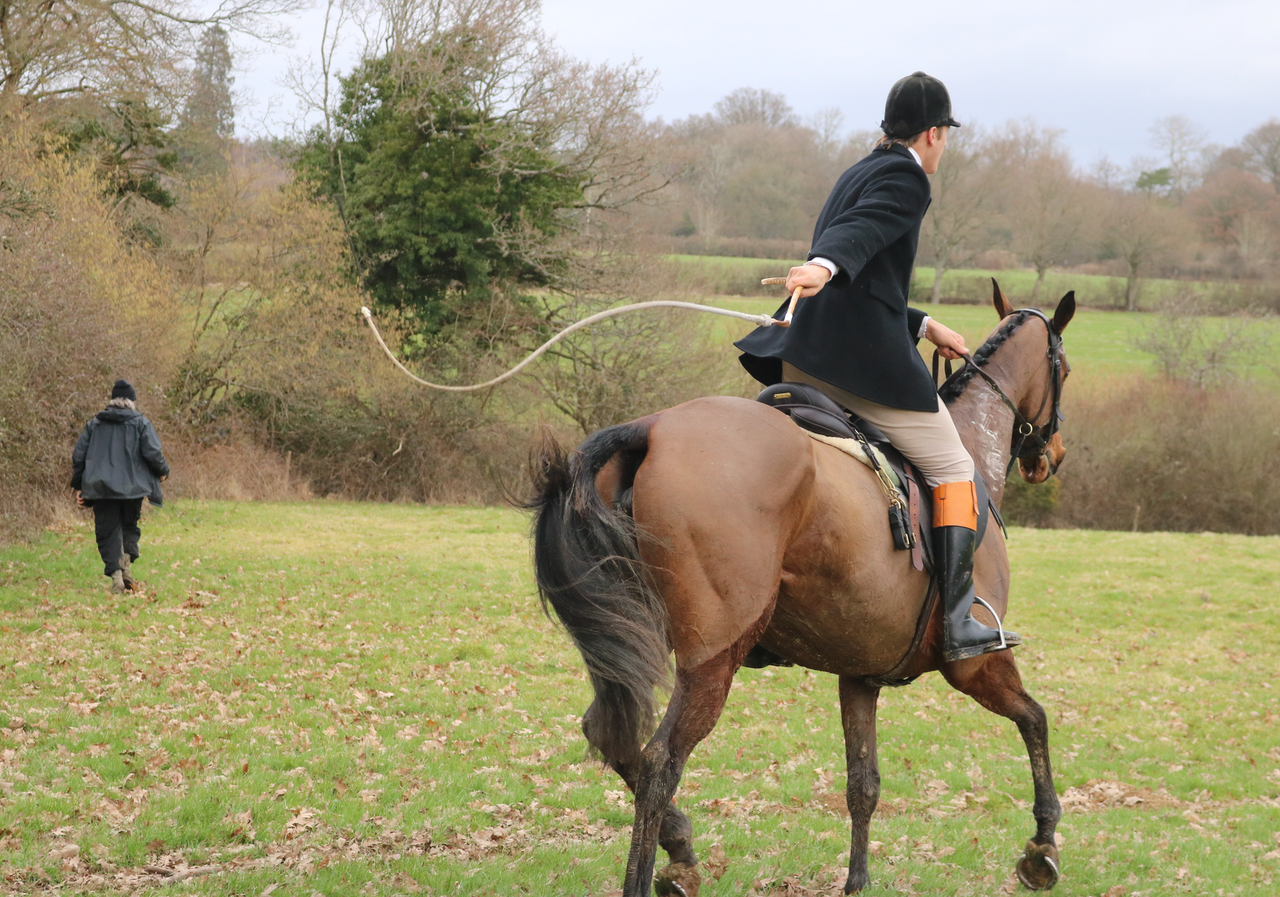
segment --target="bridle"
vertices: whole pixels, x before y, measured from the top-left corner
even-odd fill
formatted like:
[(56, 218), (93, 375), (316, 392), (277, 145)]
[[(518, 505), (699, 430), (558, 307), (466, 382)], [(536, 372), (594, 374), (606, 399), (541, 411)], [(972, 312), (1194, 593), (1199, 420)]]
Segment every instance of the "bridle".
[[(1047, 356), (1050, 366), (1050, 389), (1044, 394), (1040, 407), (1032, 417), (1028, 418), (1007, 395), (994, 378), (973, 360), (972, 355), (963, 356), (963, 362), (982, 378), (1012, 412), (1014, 416), (1014, 441), (1011, 446), (1012, 453), (1006, 472), (1006, 478), (1020, 458), (1027, 457), (1046, 457), (1051, 477), (1056, 471), (1056, 466), (1048, 452), (1049, 443), (1059, 430), (1060, 422), (1065, 419), (1061, 407), (1061, 398), (1064, 376), (1061, 351), (1063, 340), (1046, 314), (1038, 308), (1018, 309), (1015, 314), (1027, 313), (1045, 321), (1048, 338)], [(1041, 424), (1035, 424), (1051, 400), (1052, 404), (1048, 420)], [(935, 351), (934, 361), (935, 383), (937, 378), (938, 355)], [(953, 376), (947, 361), (948, 381)], [(962, 373), (966, 369), (962, 366), (956, 374)]]

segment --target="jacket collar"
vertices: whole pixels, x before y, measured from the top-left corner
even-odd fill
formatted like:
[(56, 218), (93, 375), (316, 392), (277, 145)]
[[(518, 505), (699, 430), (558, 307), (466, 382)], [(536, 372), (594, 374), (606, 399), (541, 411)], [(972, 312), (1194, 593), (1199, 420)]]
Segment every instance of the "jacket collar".
[(915, 156), (910, 149), (900, 144), (892, 144), (887, 147), (887, 151), (895, 153), (905, 158), (915, 161), (919, 164), (919, 160)]
[(97, 419), (106, 423), (120, 423), (141, 416), (140, 412), (133, 409), (114, 407), (109, 407), (95, 415)]

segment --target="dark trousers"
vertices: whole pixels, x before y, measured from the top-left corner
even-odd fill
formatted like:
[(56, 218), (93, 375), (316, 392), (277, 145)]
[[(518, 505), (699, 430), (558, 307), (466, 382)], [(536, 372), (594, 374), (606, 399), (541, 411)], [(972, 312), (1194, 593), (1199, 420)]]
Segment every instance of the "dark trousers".
[(121, 568), (120, 559), (125, 553), (133, 560), (138, 559), (140, 532), (139, 521), (143, 499), (95, 499), (93, 503), (97, 546), (104, 564), (105, 576), (111, 576)]

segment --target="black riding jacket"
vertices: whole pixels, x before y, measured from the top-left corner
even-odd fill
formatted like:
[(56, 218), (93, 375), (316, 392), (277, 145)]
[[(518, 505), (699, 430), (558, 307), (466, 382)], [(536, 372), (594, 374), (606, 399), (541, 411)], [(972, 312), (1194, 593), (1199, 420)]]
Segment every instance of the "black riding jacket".
[[(841, 175), (819, 217), (809, 258), (824, 257), (836, 263), (840, 270), (817, 295), (800, 300), (790, 328), (760, 327), (734, 345), (744, 351), (739, 360), (751, 375), (768, 386), (781, 381), (781, 362), (785, 360), (814, 377), (879, 404), (907, 410), (937, 412), (936, 386), (915, 345), (925, 313), (906, 305), (922, 219), (931, 200), (929, 178), (904, 146), (893, 145), (878, 148)], [(786, 302), (774, 316), (783, 318)]]

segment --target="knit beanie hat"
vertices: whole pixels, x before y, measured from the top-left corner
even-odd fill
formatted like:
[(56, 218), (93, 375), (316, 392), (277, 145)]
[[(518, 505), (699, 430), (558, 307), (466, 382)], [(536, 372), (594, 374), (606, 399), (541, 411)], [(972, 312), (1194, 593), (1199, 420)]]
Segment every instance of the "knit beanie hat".
[(123, 398), (136, 402), (137, 398), (136, 392), (133, 386), (127, 381), (123, 379), (119, 379), (114, 384), (111, 390), (110, 399)]

